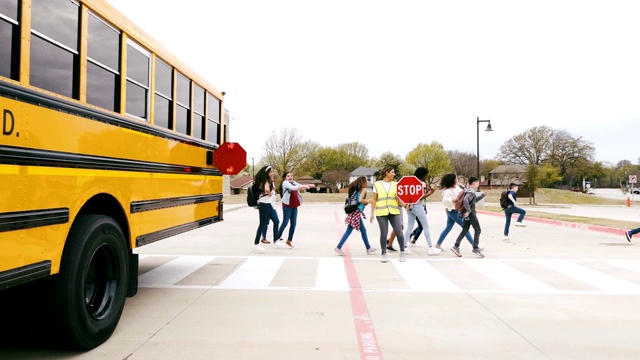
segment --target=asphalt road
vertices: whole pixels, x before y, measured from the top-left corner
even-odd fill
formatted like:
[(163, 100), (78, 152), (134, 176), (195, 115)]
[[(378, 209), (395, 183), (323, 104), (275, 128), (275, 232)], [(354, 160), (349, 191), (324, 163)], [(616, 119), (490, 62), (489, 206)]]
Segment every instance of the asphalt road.
[[(140, 248), (140, 292), (128, 300), (120, 324), (111, 338), (101, 346), (84, 354), (48, 348), (5, 347), (0, 350), (1, 359), (286, 359), (637, 359), (640, 352), (640, 248), (635, 241), (629, 244), (619, 230), (598, 231), (529, 219), (527, 228), (511, 228), (512, 241), (502, 242), (504, 217), (481, 213), (481, 245), (486, 248), (484, 260), (472, 256), (468, 242), (461, 245), (463, 257), (457, 258), (449, 250), (437, 256), (428, 256), (426, 247), (414, 247), (404, 264), (393, 254), (389, 263), (381, 263), (378, 255), (367, 255), (358, 232), (353, 232), (344, 249), (348, 256), (338, 257), (333, 251), (344, 228), (340, 204), (308, 204), (301, 206), (293, 249), (281, 249), (269, 244), (265, 254), (254, 253), (251, 248), (257, 225), (257, 210), (239, 205), (225, 207), (225, 221)], [(569, 212), (596, 211), (601, 215), (638, 217), (639, 211), (632, 207), (567, 207)], [(435, 242), (446, 221), (440, 204), (429, 204), (430, 235)], [(372, 245), (380, 238), (376, 221), (365, 223)], [(460, 228), (456, 226), (443, 245), (448, 249)]]

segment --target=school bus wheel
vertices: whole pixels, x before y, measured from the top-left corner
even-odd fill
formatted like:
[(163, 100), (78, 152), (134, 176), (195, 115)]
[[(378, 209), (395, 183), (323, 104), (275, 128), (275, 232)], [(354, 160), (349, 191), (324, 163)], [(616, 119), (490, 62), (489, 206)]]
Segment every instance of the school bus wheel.
[(60, 271), (55, 281), (53, 299), (54, 303), (53, 314), (55, 327), (65, 345), (83, 349), (92, 349), (106, 341), (116, 328), (123, 310), (127, 291), (128, 266), (127, 261), (128, 251), (122, 231), (115, 220), (107, 216), (99, 215), (79, 215), (71, 229), (63, 253)]

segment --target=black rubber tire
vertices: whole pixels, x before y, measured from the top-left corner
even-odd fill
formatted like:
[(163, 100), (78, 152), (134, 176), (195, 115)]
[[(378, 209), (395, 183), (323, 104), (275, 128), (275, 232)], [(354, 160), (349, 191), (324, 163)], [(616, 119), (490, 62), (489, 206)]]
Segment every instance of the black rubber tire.
[(51, 315), (55, 331), (59, 336), (63, 346), (84, 349), (93, 349), (108, 339), (116, 328), (124, 307), (127, 290), (128, 268), (128, 250), (123, 233), (116, 221), (105, 215), (79, 215), (71, 228), (64, 250), (59, 274), (53, 278)]

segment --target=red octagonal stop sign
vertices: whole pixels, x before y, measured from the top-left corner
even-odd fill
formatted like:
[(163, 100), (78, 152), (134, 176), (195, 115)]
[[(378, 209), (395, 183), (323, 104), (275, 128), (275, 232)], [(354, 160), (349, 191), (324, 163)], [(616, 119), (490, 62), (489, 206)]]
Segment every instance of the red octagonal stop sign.
[(411, 203), (415, 203), (422, 197), (423, 193), (423, 186), (421, 181), (415, 176), (403, 176), (399, 181), (397, 185), (397, 197), (407, 204)]

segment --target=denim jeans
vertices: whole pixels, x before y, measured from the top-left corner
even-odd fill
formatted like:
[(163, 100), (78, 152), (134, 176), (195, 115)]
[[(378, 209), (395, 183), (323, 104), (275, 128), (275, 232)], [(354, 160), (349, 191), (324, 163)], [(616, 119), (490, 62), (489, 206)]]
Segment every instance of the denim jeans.
[[(367, 235), (366, 228), (363, 222), (361, 217), (360, 220), (360, 231), (362, 238), (363, 241), (367, 250), (370, 249), (370, 245), (368, 241), (368, 237)], [(344, 244), (352, 232), (354, 228), (350, 225), (348, 225), (346, 230), (337, 246), (338, 249), (341, 249)]]
[(259, 203), (258, 207), (260, 219), (259, 225), (257, 230), (254, 242), (255, 245), (258, 245), (260, 241), (260, 237), (264, 232), (266, 236), (265, 230), (268, 225), (269, 219), (273, 222), (273, 232), (274, 240), (277, 240), (277, 235), (279, 223), (279, 219), (276, 211), (273, 207), (271, 203)]
[(279, 230), (277, 239), (281, 239), (284, 231), (288, 224), (290, 219), (291, 225), (289, 229), (287, 241), (288, 240), (292, 241), (296, 227), (297, 221), (298, 208), (291, 208), (283, 205), (283, 220)]
[(518, 222), (522, 222), (525, 216), (526, 212), (524, 209), (512, 205), (508, 207), (504, 210), (504, 211), (506, 219), (504, 232), (504, 236), (508, 236), (509, 235), (509, 231), (511, 220), (512, 214), (516, 213), (520, 214), (517, 220)]
[[(447, 214), (447, 223), (445, 228), (442, 232), (437, 242), (438, 246), (442, 244), (446, 237), (452, 229), (455, 222), (462, 227), (464, 226), (464, 221), (460, 218), (458, 210), (453, 209), (451, 210), (445, 210)], [(467, 231), (466, 237), (470, 244), (473, 244), (473, 240), (470, 233)]]
[(475, 213), (471, 212), (469, 215), (468, 220), (463, 220), (464, 224), (461, 232), (456, 240), (455, 245), (458, 248), (462, 239), (469, 231), (469, 227), (473, 227), (474, 231), (473, 244), (473, 250), (478, 248), (481, 231), (480, 225), (477, 217)]
[(629, 231), (630, 236), (632, 236), (636, 234), (640, 233), (640, 228), (637, 228)]
[(432, 242), (426, 215), (426, 212), (423, 206), (419, 205), (413, 207), (407, 212), (408, 218), (408, 225), (405, 232), (404, 237), (406, 246), (410, 237), (410, 234), (413, 228), (415, 220), (418, 219), (423, 228), (424, 232), (424, 236), (428, 245), (428, 247), (432, 248)]

